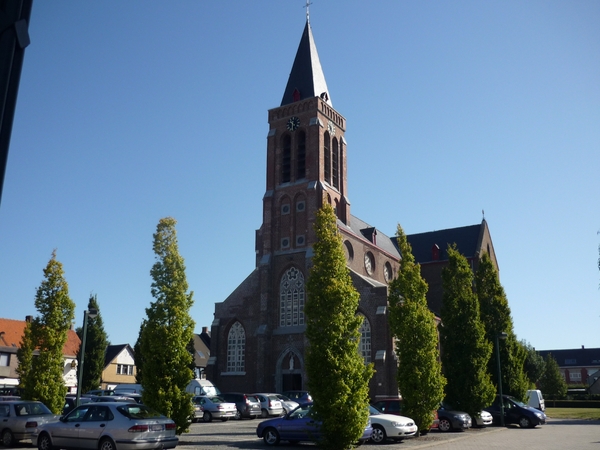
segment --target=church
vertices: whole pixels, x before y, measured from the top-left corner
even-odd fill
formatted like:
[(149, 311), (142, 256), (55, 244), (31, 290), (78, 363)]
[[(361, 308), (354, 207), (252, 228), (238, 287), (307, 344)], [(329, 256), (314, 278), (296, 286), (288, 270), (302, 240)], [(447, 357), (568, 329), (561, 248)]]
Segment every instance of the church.
[[(396, 379), (397, 361), (388, 322), (388, 283), (395, 277), (400, 265), (401, 257), (394, 238), (352, 215), (347, 176), (346, 120), (334, 107), (326, 84), (309, 21), (308, 16), (280, 106), (268, 111), (266, 189), (263, 198), (262, 226), (256, 231), (256, 267), (223, 302), (215, 304), (214, 319), (211, 326), (211, 350), (206, 369), (207, 377), (223, 391), (266, 392), (307, 389), (304, 355), (308, 344), (305, 334), (306, 283), (311, 264), (313, 245), (316, 239), (313, 228), (316, 212), (327, 202), (334, 208), (352, 281), (360, 296), (358, 314), (363, 316), (360, 350), (365, 362), (374, 364), (375, 373), (370, 383), (370, 398), (399, 394)], [(419, 236), (420, 249), (440, 247), (442, 252), (422, 252), (434, 275), (444, 264), (443, 251), (452, 240), (452, 233), (444, 235), (426, 233), (425, 237)], [(481, 225), (468, 227), (470, 234), (477, 234), (472, 251), (475, 261), (482, 247), (493, 253), (485, 219)], [(436, 304), (436, 313), (438, 299), (427, 298), (430, 304)]]

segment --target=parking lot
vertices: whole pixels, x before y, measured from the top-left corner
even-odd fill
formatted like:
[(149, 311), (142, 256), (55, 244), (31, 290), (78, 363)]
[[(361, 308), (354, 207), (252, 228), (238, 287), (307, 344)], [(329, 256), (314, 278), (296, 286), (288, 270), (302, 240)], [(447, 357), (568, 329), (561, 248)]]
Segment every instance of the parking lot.
[[(434, 431), (425, 436), (414, 439), (408, 439), (400, 443), (391, 442), (378, 446), (369, 443), (361, 448), (370, 448), (381, 447), (387, 449), (420, 449), (429, 448), (443, 450), (505, 449), (509, 447), (522, 448), (529, 450), (600, 449), (600, 421), (562, 420), (549, 420), (548, 424), (532, 429), (523, 429), (511, 426), (507, 428), (493, 427), (469, 430), (465, 432), (455, 432), (445, 433)], [(176, 448), (181, 449), (207, 450), (212, 449), (264, 449), (268, 447), (256, 437), (255, 430), (260, 418), (255, 420), (203, 423), (192, 424), (190, 432), (180, 436), (180, 445)], [(293, 445), (284, 442), (276, 448), (314, 448), (314, 444), (304, 443)]]

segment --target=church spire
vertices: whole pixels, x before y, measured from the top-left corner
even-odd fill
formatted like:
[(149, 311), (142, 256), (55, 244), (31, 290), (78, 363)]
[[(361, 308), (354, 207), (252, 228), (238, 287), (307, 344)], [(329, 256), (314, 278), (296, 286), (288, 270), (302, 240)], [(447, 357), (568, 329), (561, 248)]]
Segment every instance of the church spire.
[(308, 10), (308, 3), (307, 5), (307, 20), (288, 81), (281, 104), (283, 106), (301, 100), (318, 96), (322, 98), (332, 107), (327, 86), (317, 51), (309, 21)]

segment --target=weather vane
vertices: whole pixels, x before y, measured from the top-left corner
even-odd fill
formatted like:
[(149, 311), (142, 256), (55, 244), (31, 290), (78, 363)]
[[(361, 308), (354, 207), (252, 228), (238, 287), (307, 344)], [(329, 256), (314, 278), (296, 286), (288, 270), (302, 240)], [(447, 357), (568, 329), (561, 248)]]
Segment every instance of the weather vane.
[(305, 4), (306, 12), (306, 17), (308, 23), (309, 21), (309, 5), (313, 3), (309, 1), (311, 0), (306, 0), (306, 6)]

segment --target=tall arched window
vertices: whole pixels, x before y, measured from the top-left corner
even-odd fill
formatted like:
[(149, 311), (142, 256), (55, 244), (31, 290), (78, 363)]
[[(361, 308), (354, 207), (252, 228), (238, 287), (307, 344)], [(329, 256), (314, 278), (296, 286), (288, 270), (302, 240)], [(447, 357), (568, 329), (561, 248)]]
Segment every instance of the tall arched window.
[(334, 137), (332, 145), (332, 182), (334, 188), (339, 189), (339, 162), (338, 141)]
[(227, 372), (243, 372), (245, 369), (245, 331), (240, 322), (236, 322), (230, 329), (228, 336), (227, 357)]
[(280, 284), (280, 327), (303, 325), (304, 321), (305, 286), (303, 274), (293, 266), (283, 274)]
[(327, 183), (331, 184), (331, 155), (330, 140), (330, 136), (327, 131), (324, 136), (324, 179)]
[(371, 329), (370, 324), (367, 318), (361, 314), (358, 314), (363, 317), (363, 321), (360, 330), (360, 336), (359, 352), (364, 360), (365, 364), (369, 364), (371, 361)]
[(296, 178), (297, 180), (305, 178), (306, 174), (306, 136), (304, 132), (300, 131), (297, 136), (297, 146), (296, 169)]
[(289, 135), (285, 135), (283, 139), (282, 146), (282, 166), (281, 183), (290, 182), (291, 176), (291, 138)]

